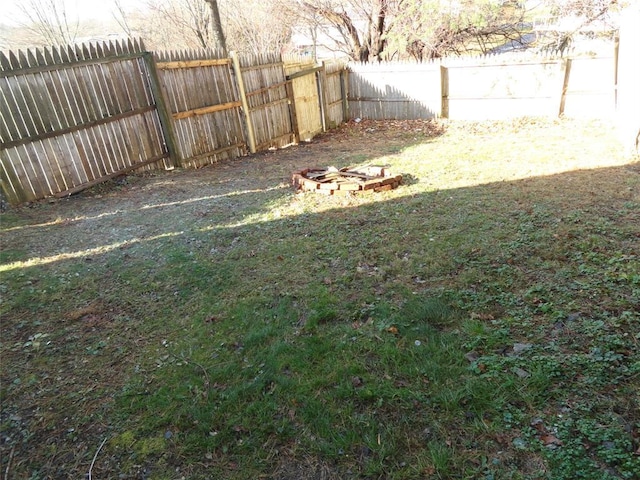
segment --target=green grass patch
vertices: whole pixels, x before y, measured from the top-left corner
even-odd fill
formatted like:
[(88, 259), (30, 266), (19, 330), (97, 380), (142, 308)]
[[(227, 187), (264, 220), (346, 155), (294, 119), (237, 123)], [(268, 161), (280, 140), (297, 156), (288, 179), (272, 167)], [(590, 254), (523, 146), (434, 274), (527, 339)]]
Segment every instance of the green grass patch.
[[(81, 478), (91, 470), (94, 478), (303, 478), (633, 479), (640, 476), (640, 274), (640, 170), (635, 162), (618, 154), (613, 132), (601, 124), (569, 121), (517, 120), (503, 123), (431, 125), (421, 121), (401, 128), (366, 121), (348, 126), (313, 144), (210, 169), (145, 177), (115, 190), (107, 188), (55, 204), (44, 203), (3, 214), (0, 288), (2, 318), (0, 411), (2, 469), (17, 478)], [(405, 186), (378, 195), (342, 197), (296, 195), (283, 184), (291, 173), (313, 162), (331, 165), (384, 164), (408, 177)], [(247, 172), (261, 172), (248, 183)]]

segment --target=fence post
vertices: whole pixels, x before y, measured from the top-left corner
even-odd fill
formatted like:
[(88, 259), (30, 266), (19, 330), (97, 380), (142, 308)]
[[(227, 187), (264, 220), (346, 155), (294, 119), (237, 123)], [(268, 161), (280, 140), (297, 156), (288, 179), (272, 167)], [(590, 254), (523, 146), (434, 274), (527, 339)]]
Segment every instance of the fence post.
[(617, 111), (618, 109), (618, 100), (619, 66), (619, 54), (620, 38), (619, 33), (615, 35), (614, 44), (614, 103), (614, 110)]
[(448, 68), (442, 65), (440, 67), (441, 99), (441, 118), (449, 118), (449, 77)]
[(142, 52), (142, 59), (146, 64), (149, 74), (150, 86), (158, 114), (161, 126), (165, 139), (167, 150), (169, 154), (169, 166), (165, 161), (165, 169), (170, 170), (180, 161), (175, 134), (173, 128), (173, 118), (168, 108), (164, 91), (160, 82), (157, 68), (155, 60), (151, 52)]
[(327, 62), (323, 61), (321, 70), (318, 71), (318, 84), (320, 97), (322, 122), (323, 132), (327, 131), (330, 121), (329, 117), (327, 95), (327, 82), (326, 67), (326, 63)]
[(252, 120), (251, 119), (250, 111), (245, 89), (244, 82), (237, 52), (233, 51), (229, 53), (232, 60), (233, 70), (235, 74), (237, 87), (239, 92), (241, 104), (247, 132), (247, 139), (249, 146), (249, 151), (253, 154), (257, 152), (255, 138)]
[(298, 121), (297, 116), (296, 104), (295, 99), (295, 93), (293, 87), (293, 80), (287, 80), (285, 85), (288, 98), (289, 102), (290, 117), (294, 135), (296, 143), (299, 144), (300, 142), (300, 133)]
[(572, 61), (570, 58), (566, 58), (563, 63), (564, 63), (564, 72), (562, 88), (560, 98), (559, 111), (558, 116), (562, 116), (564, 113), (566, 100), (566, 96), (569, 84), (570, 74)]
[(340, 82), (342, 103), (343, 119), (343, 123), (347, 122), (349, 119), (348, 89), (348, 68), (346, 64), (340, 72)]

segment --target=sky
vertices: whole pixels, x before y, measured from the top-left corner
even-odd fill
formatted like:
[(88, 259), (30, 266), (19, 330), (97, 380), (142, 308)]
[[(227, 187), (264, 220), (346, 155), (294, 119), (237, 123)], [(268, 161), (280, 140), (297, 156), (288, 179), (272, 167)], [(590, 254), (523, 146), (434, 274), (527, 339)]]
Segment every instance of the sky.
[[(115, 0), (54, 0), (57, 2), (66, 4), (67, 11), (71, 21), (78, 17), (80, 20), (103, 19), (112, 19), (112, 13), (116, 11), (115, 6)], [(29, 6), (31, 0), (4, 0), (8, 3), (3, 6), (3, 14), (0, 22), (9, 25), (18, 25), (26, 21), (24, 13), (20, 9), (19, 5)], [(127, 10), (139, 8), (144, 8), (144, 0), (119, 0), (123, 7)], [(45, 4), (48, 0), (44, 1), (37, 0), (33, 3)]]

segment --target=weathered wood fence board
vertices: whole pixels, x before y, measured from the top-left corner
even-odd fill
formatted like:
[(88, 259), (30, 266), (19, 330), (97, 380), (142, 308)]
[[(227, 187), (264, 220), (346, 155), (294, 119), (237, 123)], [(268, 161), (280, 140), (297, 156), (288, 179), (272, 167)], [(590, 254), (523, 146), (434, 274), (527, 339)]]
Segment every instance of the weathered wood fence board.
[(150, 165), (168, 157), (159, 120), (149, 84), (148, 66), (144, 59), (144, 47), (138, 42), (119, 43), (115, 42), (99, 48), (79, 47), (56, 48), (0, 55), (0, 160), (2, 165), (0, 175), (5, 193), (14, 204), (52, 195), (64, 195), (123, 172)]
[(231, 61), (221, 56), (220, 52), (200, 50), (198, 51), (166, 52), (156, 54), (156, 64), (171, 118), (177, 149), (177, 163), (183, 167), (200, 167), (227, 158), (234, 158), (246, 153), (246, 146), (241, 118), (239, 95), (231, 76)]
[(325, 125), (325, 129), (336, 128), (349, 119), (347, 99), (347, 87), (348, 83), (346, 66), (346, 62), (332, 62), (325, 64), (324, 86), (323, 91), (326, 98)]
[(285, 62), (285, 72), (291, 83), (292, 93), (295, 103), (291, 108), (295, 108), (295, 114), (297, 123), (299, 140), (310, 141), (314, 136), (323, 131), (322, 112), (320, 102), (319, 87), (317, 75), (320, 68), (313, 61), (296, 58), (288, 58)]
[(283, 63), (280, 55), (274, 54), (242, 57), (239, 60), (247, 98), (250, 118), (253, 126), (257, 151), (272, 148), (280, 148), (295, 142), (294, 127), (291, 120), (291, 115), (286, 85), (287, 81)]

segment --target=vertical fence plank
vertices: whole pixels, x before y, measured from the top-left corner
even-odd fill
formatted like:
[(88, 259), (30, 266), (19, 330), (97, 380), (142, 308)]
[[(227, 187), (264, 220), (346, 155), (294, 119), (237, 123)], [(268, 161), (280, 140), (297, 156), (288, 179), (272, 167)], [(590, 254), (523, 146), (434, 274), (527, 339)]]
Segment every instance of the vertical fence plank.
[(349, 106), (348, 97), (349, 99), (349, 78), (348, 80), (349, 73), (347, 69), (343, 69), (340, 73), (340, 85), (342, 100), (342, 105), (343, 121), (346, 122), (350, 119)]
[(166, 168), (172, 168), (177, 156), (176, 141), (171, 118), (169, 117), (167, 105), (165, 100), (165, 96), (160, 83), (154, 58), (149, 52), (145, 52), (142, 56), (149, 75), (149, 82), (152, 94), (155, 101), (158, 106), (157, 110), (166, 145), (169, 155), (168, 164), (166, 164)]
[(326, 132), (330, 123), (329, 108), (329, 103), (327, 98), (328, 92), (327, 77), (326, 62), (323, 60), (321, 69), (318, 73), (318, 89), (320, 97), (320, 104), (322, 123), (322, 128), (324, 132)]
[(290, 108), (291, 122), (293, 126), (295, 139), (296, 143), (300, 143), (300, 133), (298, 120), (297, 115), (296, 100), (294, 91), (292, 81), (288, 81), (286, 85), (288, 98), (290, 103)]

